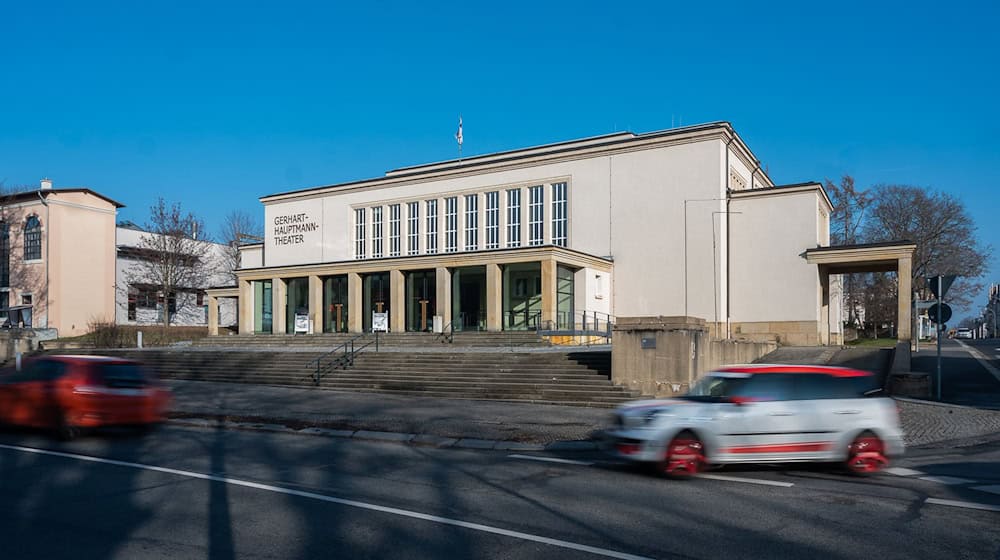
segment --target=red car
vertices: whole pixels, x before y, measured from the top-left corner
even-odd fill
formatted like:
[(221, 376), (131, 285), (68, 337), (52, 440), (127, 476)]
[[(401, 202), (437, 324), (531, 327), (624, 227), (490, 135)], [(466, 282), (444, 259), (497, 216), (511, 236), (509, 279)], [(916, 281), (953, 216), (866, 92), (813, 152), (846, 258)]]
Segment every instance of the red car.
[(28, 361), (21, 371), (0, 376), (0, 423), (55, 430), (62, 438), (71, 439), (87, 429), (109, 426), (127, 425), (147, 427), (163, 422), (171, 398), (169, 389), (164, 386), (139, 362), (121, 358), (93, 356), (48, 356)]

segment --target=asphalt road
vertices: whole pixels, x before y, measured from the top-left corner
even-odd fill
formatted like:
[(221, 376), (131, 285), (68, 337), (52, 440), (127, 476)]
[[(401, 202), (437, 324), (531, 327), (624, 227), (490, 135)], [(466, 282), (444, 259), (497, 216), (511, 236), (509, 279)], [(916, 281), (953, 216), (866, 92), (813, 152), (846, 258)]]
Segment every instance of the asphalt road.
[(553, 455), (429, 448), (298, 435), (172, 426), (145, 437), (106, 434), (63, 445), (36, 434), (13, 432), (0, 433), (0, 554), (4, 559), (75, 558), (547, 558), (1000, 558), (1000, 443), (970, 449), (916, 452), (899, 463), (897, 472), (857, 479), (822, 468), (786, 469), (766, 466), (719, 470), (692, 481), (668, 481), (603, 460), (598, 454)]
[[(1000, 409), (1000, 340), (959, 340), (946, 339), (942, 340), (941, 363), (942, 376), (941, 383), (941, 393), (943, 402), (983, 408)], [(936, 382), (937, 360), (936, 344), (922, 344), (920, 351), (912, 355), (911, 370), (932, 373), (932, 395), (936, 394), (937, 389)]]

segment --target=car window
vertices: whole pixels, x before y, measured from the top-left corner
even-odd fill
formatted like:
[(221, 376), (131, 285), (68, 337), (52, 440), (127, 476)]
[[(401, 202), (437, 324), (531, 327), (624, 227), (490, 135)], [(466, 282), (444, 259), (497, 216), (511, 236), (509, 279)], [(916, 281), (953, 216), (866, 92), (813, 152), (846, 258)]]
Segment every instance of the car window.
[(768, 373), (754, 375), (735, 392), (734, 396), (747, 398), (752, 401), (779, 401), (792, 400), (792, 376), (786, 374)]
[(53, 381), (63, 376), (67, 370), (67, 364), (59, 361), (42, 359), (33, 361), (25, 365), (23, 370), (7, 377), (4, 381), (11, 382), (38, 381)]
[(877, 388), (875, 381), (873, 376), (861, 376), (841, 377), (825, 374), (816, 374), (811, 373), (798, 375), (795, 382), (795, 394), (794, 398), (804, 400), (827, 399), (840, 399), (861, 398), (868, 392)]
[(148, 376), (143, 367), (137, 364), (123, 363), (116, 364), (101, 364), (97, 366), (97, 373), (99, 378), (102, 383), (109, 387), (116, 388), (133, 388), (146, 386), (148, 382)]
[(740, 387), (748, 381), (751, 375), (746, 374), (719, 374), (717, 373), (704, 376), (693, 384), (690, 389), (683, 397), (689, 400), (708, 401), (721, 401), (737, 393)]

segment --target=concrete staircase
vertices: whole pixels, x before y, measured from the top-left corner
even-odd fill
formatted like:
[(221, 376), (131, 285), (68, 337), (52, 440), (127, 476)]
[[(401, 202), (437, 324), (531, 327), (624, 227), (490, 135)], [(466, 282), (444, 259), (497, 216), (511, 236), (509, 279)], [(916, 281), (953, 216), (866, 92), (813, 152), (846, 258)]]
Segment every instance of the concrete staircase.
[[(357, 355), (353, 365), (330, 369), (328, 352), (304, 345), (294, 348), (275, 349), (273, 338), (270, 347), (260, 342), (243, 347), (213, 346), (203, 343), (187, 348), (153, 349), (122, 349), (52, 350), (46, 353), (81, 353), (124, 356), (145, 362), (163, 378), (285, 386), (316, 387), (328, 390), (542, 403), (584, 406), (611, 407), (640, 395), (610, 383), (611, 351), (562, 350), (537, 348), (533, 351), (517, 351), (504, 347), (479, 346), (470, 339), (466, 348), (448, 346), (448, 351), (422, 351), (404, 346), (388, 346), (376, 353), (372, 348)], [(317, 359), (324, 356), (321, 376), (316, 383)], [(528, 345), (544, 346), (536, 341)]]
[(377, 335), (371, 333), (359, 334), (355, 333), (289, 334), (246, 336), (215, 336), (198, 339), (192, 343), (197, 347), (230, 348), (316, 347), (333, 349), (353, 339), (357, 347), (378, 340), (379, 345), (392, 348), (489, 348), (546, 347), (550, 344), (534, 331), (477, 332), (470, 331), (450, 333), (381, 333)]

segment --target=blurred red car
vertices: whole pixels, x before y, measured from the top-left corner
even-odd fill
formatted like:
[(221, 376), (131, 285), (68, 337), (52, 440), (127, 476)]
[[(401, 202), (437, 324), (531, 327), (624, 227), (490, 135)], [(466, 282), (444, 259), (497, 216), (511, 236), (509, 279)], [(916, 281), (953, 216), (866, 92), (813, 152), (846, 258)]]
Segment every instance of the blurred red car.
[(65, 439), (71, 439), (87, 429), (109, 426), (127, 425), (149, 427), (164, 421), (171, 397), (169, 389), (164, 386), (139, 362), (122, 358), (93, 356), (47, 356), (28, 361), (21, 371), (0, 376), (0, 423), (22, 426), (52, 429)]

